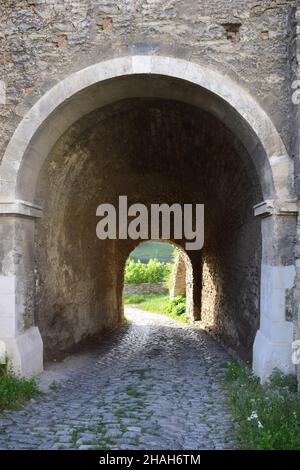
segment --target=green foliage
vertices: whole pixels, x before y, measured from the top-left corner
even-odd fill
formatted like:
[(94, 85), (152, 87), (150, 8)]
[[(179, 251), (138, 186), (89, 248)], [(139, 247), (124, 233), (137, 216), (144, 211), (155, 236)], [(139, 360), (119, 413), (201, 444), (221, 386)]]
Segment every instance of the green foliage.
[(165, 270), (165, 274), (163, 284), (164, 282), (164, 287), (170, 291), (173, 281), (173, 274), (174, 260), (172, 263), (168, 263), (166, 266)]
[[(148, 294), (125, 294), (124, 299), (125, 304), (137, 305), (141, 310), (149, 311), (155, 313), (160, 313), (165, 314), (184, 323), (188, 323), (188, 319), (185, 310), (185, 299), (183, 296), (179, 296), (172, 301), (170, 301), (169, 296), (162, 294), (150, 293)], [(183, 308), (183, 303), (184, 305), (184, 311)]]
[(279, 370), (275, 370), (267, 383), (262, 386), (249, 369), (236, 363), (229, 364), (225, 382), (229, 398), (229, 402), (235, 418), (239, 426), (239, 432), (238, 441), (241, 448), (253, 450), (285, 450), (300, 449), (300, 395), (297, 389), (296, 377), (292, 375), (285, 376)]
[(186, 308), (186, 299), (183, 295), (179, 295), (170, 301), (168, 308), (168, 313), (173, 314), (177, 316), (181, 316), (181, 315), (185, 314)]
[(152, 283), (156, 283), (163, 282), (170, 272), (171, 268), (171, 264), (165, 264), (155, 259), (150, 259), (146, 265), (140, 261), (135, 261), (129, 258), (126, 263), (125, 270), (125, 283), (131, 284)]
[(0, 410), (17, 408), (23, 404), (26, 401), (36, 396), (40, 393), (34, 379), (28, 379), (20, 378), (15, 375), (11, 372), (7, 371), (6, 367), (2, 366), (0, 369)]

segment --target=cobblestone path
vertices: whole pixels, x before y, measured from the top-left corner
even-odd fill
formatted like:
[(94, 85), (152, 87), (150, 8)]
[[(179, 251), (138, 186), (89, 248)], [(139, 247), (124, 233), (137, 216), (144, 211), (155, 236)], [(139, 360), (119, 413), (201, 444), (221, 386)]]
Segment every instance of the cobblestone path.
[(106, 335), (100, 346), (91, 351), (74, 355), (62, 361), (50, 365), (40, 379), (41, 387), (53, 382), (41, 398), (29, 402), (21, 411), (5, 412), (0, 415), (0, 449), (7, 449), (180, 449), (216, 449), (233, 448), (232, 433), (229, 413), (226, 407), (222, 384), (225, 363), (229, 358), (220, 345), (202, 331), (183, 326), (166, 316), (148, 313), (128, 307), (126, 315), (130, 323), (116, 331)]

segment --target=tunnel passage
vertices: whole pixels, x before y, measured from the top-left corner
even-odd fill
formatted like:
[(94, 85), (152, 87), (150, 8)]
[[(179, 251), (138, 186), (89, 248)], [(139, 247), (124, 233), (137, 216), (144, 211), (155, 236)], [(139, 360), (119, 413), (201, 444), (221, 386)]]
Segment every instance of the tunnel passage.
[(106, 201), (117, 206), (119, 195), (127, 195), (129, 204), (139, 202), (149, 207), (151, 203), (203, 203), (205, 207), (205, 242), (203, 250), (189, 252), (194, 274), (195, 315), (224, 338), (245, 357), (250, 357), (253, 340), (258, 326), (261, 243), (260, 225), (253, 215), (253, 206), (262, 199), (258, 179), (246, 149), (225, 125), (208, 113), (196, 107), (176, 101), (145, 98), (131, 98), (106, 106), (83, 117), (68, 129), (52, 149), (41, 170), (35, 201), (44, 207), (44, 215), (36, 225), (35, 243), (36, 281), (36, 323), (39, 327), (43, 338), (46, 356), (50, 357), (105, 329), (119, 325), (123, 318), (122, 292), (125, 261), (138, 242), (131, 240), (99, 240), (96, 236), (96, 207)]

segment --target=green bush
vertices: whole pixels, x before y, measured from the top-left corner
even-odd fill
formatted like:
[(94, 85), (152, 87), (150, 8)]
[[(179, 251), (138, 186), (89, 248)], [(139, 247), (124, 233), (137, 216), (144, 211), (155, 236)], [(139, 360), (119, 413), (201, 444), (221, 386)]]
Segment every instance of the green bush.
[(263, 385), (260, 384), (258, 378), (254, 376), (250, 370), (245, 367), (235, 363), (231, 363), (228, 368), (225, 382), (228, 393), (230, 406), (238, 425), (238, 443), (241, 448), (253, 450), (285, 450), (300, 449), (300, 395), (297, 389), (296, 377), (292, 375), (285, 376), (279, 370), (275, 370), (267, 383)]
[(21, 405), (26, 401), (36, 396), (40, 393), (34, 379), (28, 379), (20, 378), (11, 372), (7, 371), (6, 366), (1, 366), (0, 371), (0, 410), (8, 409), (17, 408)]
[(155, 259), (150, 259), (147, 264), (141, 263), (141, 261), (135, 261), (129, 258), (126, 263), (125, 270), (125, 283), (130, 284), (152, 283), (156, 283), (163, 282), (169, 274), (171, 269), (171, 263), (165, 264)]
[(179, 295), (170, 301), (169, 304), (167, 311), (167, 313), (173, 314), (177, 316), (181, 316), (181, 315), (185, 314), (186, 308), (186, 300), (184, 296), (183, 295)]

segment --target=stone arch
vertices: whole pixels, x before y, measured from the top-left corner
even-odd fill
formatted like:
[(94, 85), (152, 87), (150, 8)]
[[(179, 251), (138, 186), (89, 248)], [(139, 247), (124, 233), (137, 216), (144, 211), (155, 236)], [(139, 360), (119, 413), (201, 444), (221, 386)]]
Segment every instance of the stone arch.
[[(134, 56), (114, 59), (98, 63), (70, 75), (46, 92), (22, 119), (8, 145), (1, 164), (2, 183), (0, 187), (1, 201), (14, 202), (16, 198), (31, 203), (40, 167), (53, 145), (68, 127), (82, 116), (100, 107), (123, 98), (133, 96), (147, 96), (147, 90), (140, 91), (129, 86), (125, 91), (120, 87), (121, 95), (115, 90), (107, 94), (107, 89), (99, 93), (96, 85), (107, 83), (113, 79), (141, 75), (161, 76), (173, 78), (195, 85), (209, 93), (210, 100), (200, 99), (202, 106), (222, 120), (232, 129), (239, 124), (239, 137), (249, 151), (256, 165), (265, 198), (281, 198), (290, 199), (294, 197), (293, 184), (293, 167), (292, 162), (276, 129), (269, 117), (250, 94), (232, 81), (209, 68), (184, 60), (171, 57), (151, 56)], [(30, 191), (21, 183), (31, 175)], [(157, 98), (166, 91), (156, 90)], [(188, 101), (188, 97), (180, 99)]]
[(273, 123), (255, 99), (245, 90), (216, 71), (194, 63), (172, 57), (150, 56), (129, 56), (110, 60), (90, 66), (67, 77), (52, 88), (32, 107), (19, 124), (8, 145), (0, 167), (0, 212), (5, 215), (4, 267), (1, 280), (4, 310), (4, 338), (7, 349), (13, 358), (16, 369), (26, 375), (42, 369), (42, 344), (38, 329), (34, 326), (33, 299), (34, 286), (33, 265), (33, 220), (42, 216), (42, 208), (36, 205), (35, 196), (40, 170), (50, 151), (62, 134), (81, 117), (101, 107), (126, 98), (149, 97), (172, 99), (196, 106), (210, 113), (227, 126), (236, 137), (234, 145), (245, 148), (250, 156), (258, 176), (264, 200), (255, 209), (257, 215), (262, 216), (263, 257), (262, 262), (261, 297), (261, 327), (257, 335), (254, 347), (254, 369), (262, 379), (276, 366), (288, 371), (293, 368), (290, 358), (292, 331), (292, 324), (286, 320), (286, 291), (292, 289), (294, 281), (294, 263), (292, 237), (286, 235), (295, 232), (295, 217), (297, 212), (293, 187), (293, 164)]

